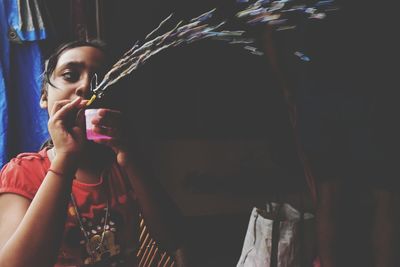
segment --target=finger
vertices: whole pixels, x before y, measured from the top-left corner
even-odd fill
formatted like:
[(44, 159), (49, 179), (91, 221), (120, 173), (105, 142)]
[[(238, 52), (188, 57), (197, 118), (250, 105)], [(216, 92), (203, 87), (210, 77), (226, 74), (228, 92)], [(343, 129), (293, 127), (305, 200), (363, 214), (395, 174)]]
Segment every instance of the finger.
[(102, 126), (94, 125), (93, 130), (95, 132), (99, 134), (105, 135), (111, 137), (113, 139), (119, 138), (120, 136), (120, 134), (118, 130), (119, 129), (113, 128)]
[(92, 119), (92, 124), (110, 128), (115, 127), (120, 127), (122, 122), (122, 114), (121, 112), (117, 110), (103, 109), (99, 109), (99, 110), (96, 117)]
[(86, 104), (90, 101), (89, 100), (81, 99), (81, 100), (78, 106), (76, 107), (80, 110), (77, 111), (77, 121), (83, 121), (84, 123), (84, 119), (85, 117), (84, 112), (86, 108)]
[(53, 105), (53, 106), (50, 112), (50, 116), (54, 116), (54, 114), (64, 106), (69, 103), (70, 103), (70, 100), (59, 100), (61, 101), (56, 101)]
[(85, 108), (87, 104), (89, 101), (90, 100), (85, 99), (81, 99), (80, 105), (79, 103), (80, 108)]
[(67, 116), (71, 114), (72, 111), (75, 111), (79, 109), (81, 105), (81, 100), (83, 99), (79, 97), (61, 107), (54, 115), (54, 119), (58, 119), (62, 120), (66, 118)]

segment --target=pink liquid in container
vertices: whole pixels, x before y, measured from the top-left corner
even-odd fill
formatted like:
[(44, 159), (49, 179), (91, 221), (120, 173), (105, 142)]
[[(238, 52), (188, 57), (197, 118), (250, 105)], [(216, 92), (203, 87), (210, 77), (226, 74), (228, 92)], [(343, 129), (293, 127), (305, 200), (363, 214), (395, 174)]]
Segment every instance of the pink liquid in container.
[(86, 138), (89, 140), (109, 140), (112, 138), (109, 136), (94, 132), (93, 129), (92, 119), (96, 116), (98, 109), (87, 109), (85, 110), (86, 130)]

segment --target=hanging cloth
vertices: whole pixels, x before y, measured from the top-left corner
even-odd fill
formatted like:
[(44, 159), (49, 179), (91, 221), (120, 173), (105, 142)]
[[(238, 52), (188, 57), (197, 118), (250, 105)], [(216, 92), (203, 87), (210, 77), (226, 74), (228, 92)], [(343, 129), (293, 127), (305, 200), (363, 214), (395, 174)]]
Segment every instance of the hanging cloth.
[(6, 87), (7, 81), (6, 79), (9, 75), (9, 43), (7, 34), (8, 30), (8, 25), (5, 7), (3, 1), (0, 4), (0, 165), (2, 166), (7, 159), (8, 148), (7, 144), (7, 140), (8, 110), (8, 100), (6, 92)]
[(41, 10), (42, 5), (40, 0), (4, 0), (9, 3), (8, 12), (8, 19), (10, 30), (9, 28), (10, 33), (9, 33), (11, 41), (33, 41), (44, 40), (46, 37), (46, 33), (44, 25), (44, 22)]
[(46, 39), (46, 31), (44, 25), (42, 3), (38, 0), (3, 0), (0, 4), (0, 46), (1, 50), (0, 79), (0, 168), (12, 156), (18, 153), (28, 151), (36, 151), (44, 141), (48, 138), (47, 125), (47, 112), (39, 108), (40, 93), (41, 83), (40, 78), (43, 71), (42, 66), (42, 58), (39, 43), (38, 41)]

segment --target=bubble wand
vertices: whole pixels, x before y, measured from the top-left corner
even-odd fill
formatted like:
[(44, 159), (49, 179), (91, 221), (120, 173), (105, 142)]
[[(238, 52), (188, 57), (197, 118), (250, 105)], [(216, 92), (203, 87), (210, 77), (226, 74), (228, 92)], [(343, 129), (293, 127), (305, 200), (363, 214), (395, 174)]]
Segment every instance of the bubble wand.
[[(173, 14), (171, 14), (166, 18), (152, 31), (145, 38), (142, 46), (137, 42), (112, 66), (111, 70), (106, 73), (102, 81), (97, 86), (97, 76), (96, 79), (96, 85), (92, 92), (93, 94), (87, 104), (87, 106), (91, 105), (96, 99), (102, 98), (107, 88), (114, 84), (122, 78), (137, 69), (147, 61), (152, 56), (164, 50), (169, 48), (191, 43), (205, 39), (209, 39), (228, 42), (229, 44), (242, 45), (244, 49), (255, 55), (263, 55), (263, 53), (253, 46), (255, 39), (245, 37), (245, 31), (233, 30), (220, 30), (227, 21), (223, 20), (215, 25), (211, 25), (210, 20), (215, 14), (215, 8), (197, 17), (192, 19), (186, 24), (182, 25), (183, 21), (179, 22), (170, 30), (161, 35), (152, 38), (168, 20), (170, 20)], [(236, 18), (245, 20), (245, 23), (249, 25), (261, 24), (278, 25), (277, 30), (295, 29), (296, 23), (293, 18), (298, 17), (309, 19), (322, 19), (326, 17), (326, 12), (337, 10), (333, 0), (319, 1), (312, 6), (308, 6), (304, 4), (299, 4), (298, 1), (284, 0), (276, 1), (260, 0), (250, 4), (236, 14)], [(248, 1), (238, 0), (241, 3), (248, 3)], [(302, 54), (302, 58), (310, 59)], [(293, 22), (293, 25), (287, 26), (288, 24)]]

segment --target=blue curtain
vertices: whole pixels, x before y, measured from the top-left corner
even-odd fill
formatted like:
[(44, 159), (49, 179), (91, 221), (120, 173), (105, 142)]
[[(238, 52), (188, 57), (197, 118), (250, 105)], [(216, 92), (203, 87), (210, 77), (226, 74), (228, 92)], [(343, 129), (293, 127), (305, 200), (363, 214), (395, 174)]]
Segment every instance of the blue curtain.
[(34, 0), (1, 0), (0, 5), (0, 118), (0, 167), (4, 165), (10, 158), (18, 153), (23, 152), (37, 151), (42, 143), (48, 138), (47, 125), (47, 112), (39, 108), (40, 92), (40, 78), (42, 71), (42, 59), (39, 42), (45, 38), (46, 34), (38, 3)]

